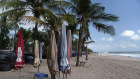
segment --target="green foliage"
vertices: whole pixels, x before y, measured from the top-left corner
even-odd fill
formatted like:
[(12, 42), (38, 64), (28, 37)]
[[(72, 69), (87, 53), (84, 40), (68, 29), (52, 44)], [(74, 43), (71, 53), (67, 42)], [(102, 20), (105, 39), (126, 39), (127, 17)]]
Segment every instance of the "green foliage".
[(1, 17), (0, 22), (0, 49), (6, 49), (7, 46), (8, 48), (9, 41), (10, 43), (9, 37), (8, 33), (9, 35), (9, 29), (6, 23), (7, 16), (6, 18), (6, 16), (2, 16), (4, 17)]
[(95, 52), (90, 49), (88, 49), (89, 54), (90, 53), (92, 53)]

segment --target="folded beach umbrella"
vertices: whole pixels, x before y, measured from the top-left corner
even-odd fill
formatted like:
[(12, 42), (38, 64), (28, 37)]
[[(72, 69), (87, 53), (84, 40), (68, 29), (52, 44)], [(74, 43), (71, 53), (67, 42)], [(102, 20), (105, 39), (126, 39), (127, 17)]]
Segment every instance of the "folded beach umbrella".
[(42, 43), (40, 43), (40, 45), (39, 56), (40, 62), (42, 62), (42, 51), (43, 53), (42, 48)]
[(39, 67), (40, 63), (39, 54), (39, 49), (38, 40), (35, 40), (34, 55), (35, 56), (34, 61), (34, 67)]
[(88, 60), (88, 49), (86, 45), (86, 60)]
[(51, 60), (51, 74), (55, 75), (59, 72), (58, 67), (57, 59), (58, 51), (56, 41), (55, 34), (53, 30), (52, 29), (51, 34), (50, 46), (50, 50)]
[(67, 23), (63, 22), (61, 30), (61, 39), (60, 44), (59, 57), (59, 70), (61, 71), (65, 71), (67, 68), (68, 63), (67, 56), (67, 43), (66, 30), (65, 26), (66, 24)]
[(23, 58), (24, 46), (23, 38), (21, 34), (21, 30), (18, 30), (18, 32), (16, 36), (17, 36), (17, 42), (16, 49), (17, 59), (16, 60), (14, 69), (17, 70), (19, 69), (19, 79), (21, 79), (20, 72), (21, 72), (21, 68), (23, 68), (24, 62)]
[(24, 62), (23, 57), (24, 47), (23, 38), (21, 34), (21, 30), (18, 30), (18, 31), (17, 35), (16, 33), (17, 39), (16, 51), (17, 57), (15, 65), (15, 69), (22, 68), (23, 68)]
[(70, 58), (72, 50), (71, 35), (71, 30), (68, 30), (67, 37), (67, 53), (68, 65), (68, 72), (67, 70), (68, 74), (71, 74), (70, 62)]

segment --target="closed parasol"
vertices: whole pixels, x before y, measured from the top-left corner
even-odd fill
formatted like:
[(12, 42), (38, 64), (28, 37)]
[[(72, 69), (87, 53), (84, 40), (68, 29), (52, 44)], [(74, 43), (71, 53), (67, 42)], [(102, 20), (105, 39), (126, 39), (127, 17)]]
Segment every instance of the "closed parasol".
[(51, 64), (50, 63), (51, 68), (51, 72), (52, 76), (56, 75), (59, 71), (58, 69), (58, 65), (57, 61), (58, 63), (57, 59), (58, 51), (56, 41), (55, 34), (53, 30), (52, 29), (51, 34), (50, 46), (50, 50), (51, 60), (50, 58)]
[(42, 47), (42, 43), (40, 43), (40, 45), (39, 56), (40, 62), (42, 62), (42, 51), (43, 53)]
[(68, 67), (68, 72), (67, 70), (68, 74), (71, 74), (70, 62), (70, 58), (72, 50), (71, 35), (71, 30), (68, 30), (67, 37), (67, 43), (68, 49), (67, 50), (67, 54), (68, 64), (69, 62)]
[(68, 65), (67, 54), (67, 40), (66, 33), (65, 22), (63, 22), (61, 30), (61, 39), (60, 44), (59, 57), (59, 70), (62, 71), (66, 70)]
[(18, 30), (18, 32), (16, 36), (17, 36), (17, 40), (16, 51), (17, 57), (15, 65), (15, 68), (13, 69), (18, 70), (19, 68), (19, 79), (21, 79), (20, 72), (21, 72), (21, 68), (23, 68), (24, 62), (23, 58), (24, 46), (23, 38), (21, 34), (21, 30)]
[(39, 67), (40, 63), (39, 54), (39, 47), (38, 40), (35, 40), (34, 55), (35, 56), (34, 61), (34, 67)]
[(21, 34), (21, 30), (19, 30), (16, 36), (17, 36), (17, 40), (16, 51), (17, 57), (15, 65), (15, 69), (22, 68), (23, 68), (24, 63), (23, 56), (24, 47), (23, 38)]

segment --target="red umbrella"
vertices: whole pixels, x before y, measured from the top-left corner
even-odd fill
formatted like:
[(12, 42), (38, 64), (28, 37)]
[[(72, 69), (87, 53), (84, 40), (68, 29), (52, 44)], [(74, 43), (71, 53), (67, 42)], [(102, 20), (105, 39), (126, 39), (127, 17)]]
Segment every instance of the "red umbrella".
[(69, 63), (68, 66), (68, 74), (71, 74), (70, 61), (70, 57), (72, 50), (71, 35), (71, 30), (68, 30), (67, 39), (67, 46), (68, 44), (67, 48), (68, 46), (67, 51), (67, 58)]
[(23, 38), (21, 34), (21, 30), (19, 30), (16, 36), (17, 36), (17, 40), (16, 51), (17, 57), (15, 65), (15, 69), (19, 68), (23, 68), (24, 62), (23, 57), (23, 53), (24, 47)]

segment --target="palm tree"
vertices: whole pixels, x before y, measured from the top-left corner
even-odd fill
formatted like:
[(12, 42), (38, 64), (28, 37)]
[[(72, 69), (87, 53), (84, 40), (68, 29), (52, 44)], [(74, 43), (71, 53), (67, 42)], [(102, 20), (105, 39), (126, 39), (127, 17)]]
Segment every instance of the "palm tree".
[[(14, 0), (10, 1), (7, 1), (2, 4), (2, 7), (7, 10), (5, 11), (0, 15), (3, 16), (1, 15), (5, 15), (9, 16), (9, 21), (14, 21), (12, 20), (18, 19), (18, 21), (22, 21), (21, 20), (32, 22), (35, 23), (35, 27), (34, 31), (35, 35), (34, 33), (35, 37), (34, 35), (35, 38), (33, 39), (37, 40), (38, 39), (37, 30), (38, 32), (38, 27), (42, 25), (46, 26), (48, 24), (39, 18), (42, 18), (40, 17), (45, 15), (43, 14), (52, 14), (50, 10), (46, 9), (46, 6), (47, 2), (51, 1), (49, 0), (27, 0), (23, 1), (19, 0)], [(26, 14), (28, 13), (32, 13), (33, 16)]]
[(92, 0), (71, 0), (72, 2), (72, 7), (71, 5), (72, 11), (73, 13), (77, 15), (78, 18), (77, 18), (80, 25), (79, 35), (78, 48), (77, 60), (76, 65), (77, 67), (79, 64), (79, 57), (81, 45), (81, 42), (83, 34), (88, 37), (86, 37), (87, 40), (90, 36), (89, 31), (88, 27), (89, 29), (89, 23), (92, 23), (92, 26), (96, 28), (99, 32), (107, 33), (111, 35), (115, 35), (115, 32), (113, 26), (107, 25), (102, 22), (114, 21), (112, 22), (117, 21), (118, 21), (118, 17), (114, 15), (105, 13), (105, 11), (104, 13), (105, 7), (101, 6), (100, 7), (100, 3), (96, 3), (94, 4), (90, 1)]
[(47, 4), (47, 7), (54, 13), (55, 17), (50, 17), (49, 16), (48, 21), (51, 26), (50, 28), (54, 30), (55, 34), (57, 34), (56, 37), (57, 40), (59, 40), (59, 35), (58, 35), (60, 30), (59, 30), (61, 27), (63, 19), (64, 20), (68, 22), (68, 26), (74, 26), (75, 25), (75, 21), (76, 21), (75, 15), (68, 13), (68, 10), (66, 10), (70, 7), (70, 3), (66, 1), (62, 1), (64, 0), (60, 1), (62, 0), (58, 1), (52, 1)]

